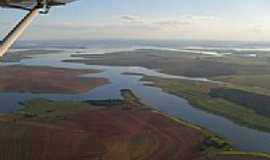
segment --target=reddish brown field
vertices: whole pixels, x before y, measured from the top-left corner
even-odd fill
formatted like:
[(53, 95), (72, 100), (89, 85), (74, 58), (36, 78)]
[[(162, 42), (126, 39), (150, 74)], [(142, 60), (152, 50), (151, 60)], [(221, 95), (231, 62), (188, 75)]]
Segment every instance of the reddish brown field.
[[(1, 127), (0, 132), (0, 159), (3, 160), (81, 160), (95, 159), (116, 160), (141, 159), (157, 160), (166, 159), (174, 160), (184, 159), (188, 160), (195, 159), (200, 156), (196, 146), (204, 139), (199, 131), (183, 126), (164, 116), (150, 111), (136, 110), (131, 110), (125, 111), (118, 107), (113, 109), (101, 109), (85, 111), (67, 116), (64, 120), (57, 120), (54, 124), (34, 121), (22, 121), (13, 126)], [(140, 146), (148, 152), (140, 149)], [(137, 146), (132, 143), (138, 143)], [(140, 136), (142, 140), (140, 143)]]
[(83, 74), (91, 73), (95, 73), (97, 71), (89, 70), (82, 70), (66, 69), (46, 67), (37, 67), (15, 66), (2, 66), (0, 69), (0, 91), (24, 92), (51, 93), (72, 93), (85, 92), (96, 87), (104, 84), (108, 82), (106, 79), (98, 78), (85, 78), (79, 77)]
[(207, 160), (265, 160), (261, 159), (240, 157), (208, 157), (202, 154), (199, 147), (205, 138), (200, 130), (188, 127), (169, 118), (159, 113), (129, 105), (129, 110), (124, 106), (105, 108), (93, 108), (84, 110), (74, 113), (70, 113), (59, 119), (48, 119), (44, 118), (38, 119), (33, 118), (20, 119), (15, 123), (1, 123), (0, 132), (0, 159), (3, 160)]

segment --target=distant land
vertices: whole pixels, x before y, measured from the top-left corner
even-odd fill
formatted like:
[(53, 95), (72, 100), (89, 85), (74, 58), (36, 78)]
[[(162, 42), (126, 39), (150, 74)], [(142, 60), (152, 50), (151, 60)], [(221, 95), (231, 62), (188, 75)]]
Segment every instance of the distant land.
[(161, 72), (176, 75), (186, 76), (193, 77), (204, 77), (211, 78), (220, 76), (239, 75), (253, 74), (252, 75), (270, 74), (270, 63), (269, 59), (270, 55), (266, 54), (262, 57), (246, 57), (235, 55), (230, 55), (221, 57), (217, 57), (212, 55), (199, 54), (195, 53), (188, 53), (176, 51), (167, 50), (149, 49), (138, 49), (133, 51), (126, 51), (109, 53), (100, 55), (90, 54), (74, 54), (72, 58), (85, 58), (83, 59), (79, 59), (65, 60), (65, 62), (73, 62), (96, 65), (128, 66), (139, 66), (158, 70)]
[(32, 56), (36, 55), (53, 54), (59, 53), (63, 51), (59, 49), (58, 50), (54, 49), (45, 49), (47, 50), (41, 49), (17, 49), (9, 51), (9, 53), (0, 58), (0, 62), (19, 62), (24, 59), (28, 59), (32, 58)]

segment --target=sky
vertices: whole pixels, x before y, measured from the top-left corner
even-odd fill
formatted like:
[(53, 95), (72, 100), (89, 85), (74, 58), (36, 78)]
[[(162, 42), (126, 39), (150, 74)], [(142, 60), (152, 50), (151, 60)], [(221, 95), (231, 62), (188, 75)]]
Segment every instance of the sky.
[[(67, 39), (71, 40), (76, 39), (164, 39), (210, 40), (222, 40), (245, 41), (270, 41), (270, 0), (79, 0), (66, 6), (53, 8), (48, 15), (39, 15), (31, 26), (19, 40), (58, 40)], [(0, 37), (2, 38), (26, 13), (25, 11), (0, 8)]]

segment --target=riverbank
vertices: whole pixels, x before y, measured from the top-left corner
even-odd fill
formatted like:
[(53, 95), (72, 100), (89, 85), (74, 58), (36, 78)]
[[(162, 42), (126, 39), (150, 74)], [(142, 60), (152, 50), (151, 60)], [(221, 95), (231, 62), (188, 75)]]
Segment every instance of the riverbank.
[(89, 101), (81, 102), (57, 102), (41, 99), (28, 101), (24, 103), (25, 109), (13, 114), (4, 114), (0, 116), (0, 143), (0, 157), (9, 160), (19, 159), (24, 160), (44, 159), (49, 160), (63, 159), (70, 160), (75, 157), (79, 160), (84, 159), (95, 159), (99, 158), (111, 160), (118, 160), (149, 159), (156, 160), (163, 159), (202, 160), (206, 159), (215, 160), (221, 160), (225, 159), (230, 160), (268, 160), (267, 156), (262, 154), (236, 152), (230, 147), (229, 143), (199, 127), (189, 124), (178, 119), (171, 118), (144, 105), (140, 101), (130, 90), (121, 90), (124, 100), (117, 100), (118, 103), (110, 103), (115, 101), (109, 100), (105, 100), (97, 105), (93, 102)]

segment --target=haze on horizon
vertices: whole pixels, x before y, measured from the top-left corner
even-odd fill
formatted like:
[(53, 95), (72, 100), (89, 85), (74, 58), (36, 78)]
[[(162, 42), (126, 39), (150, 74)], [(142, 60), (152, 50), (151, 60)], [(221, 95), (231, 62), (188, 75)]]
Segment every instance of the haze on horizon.
[[(49, 15), (39, 16), (23, 36), (20, 40), (47, 40), (70, 39), (169, 39), (213, 40), (270, 41), (270, 12), (269, 8), (270, 4), (270, 0), (192, 0), (188, 1), (184, 0), (138, 0), (134, 1), (118, 0), (81, 0), (65, 7), (61, 7), (52, 9)], [(8, 31), (26, 12), (0, 8), (0, 37), (2, 38)]]

